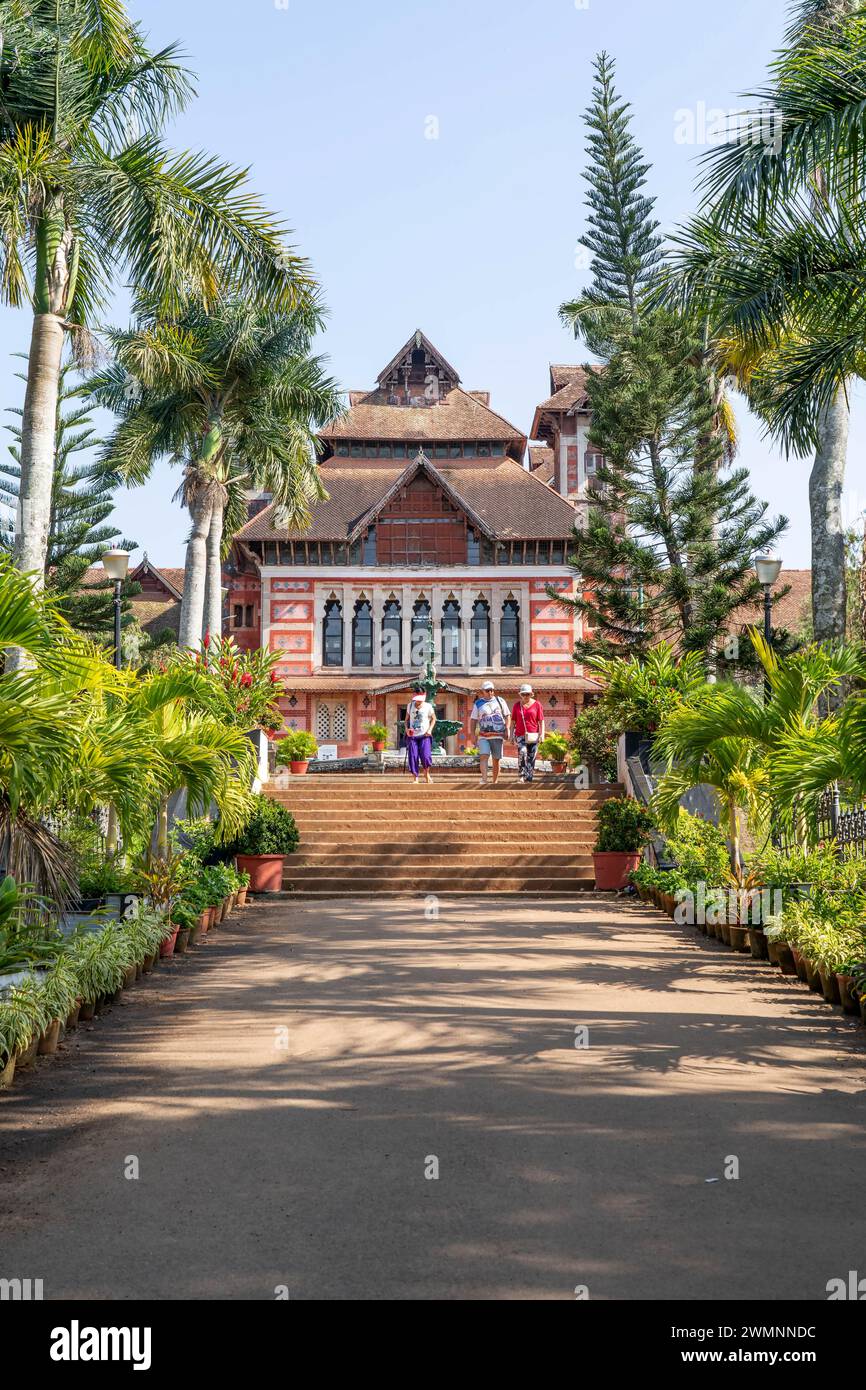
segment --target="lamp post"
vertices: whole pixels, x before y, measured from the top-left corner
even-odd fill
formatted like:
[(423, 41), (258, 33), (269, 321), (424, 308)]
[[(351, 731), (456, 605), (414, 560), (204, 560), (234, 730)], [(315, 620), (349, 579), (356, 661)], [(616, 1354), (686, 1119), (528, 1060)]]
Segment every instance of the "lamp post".
[[(772, 632), (772, 589), (778, 579), (782, 566), (782, 559), (769, 553), (763, 553), (755, 557), (754, 566), (758, 580), (764, 589), (764, 638), (769, 648), (771, 642)], [(771, 696), (771, 688), (769, 677), (765, 676), (764, 685), (765, 704), (769, 703)]]
[(114, 655), (115, 665), (119, 670), (122, 664), (121, 653), (121, 590), (123, 581), (127, 574), (129, 562), (129, 552), (119, 549), (111, 549), (103, 553), (102, 563), (107, 575), (114, 583)]

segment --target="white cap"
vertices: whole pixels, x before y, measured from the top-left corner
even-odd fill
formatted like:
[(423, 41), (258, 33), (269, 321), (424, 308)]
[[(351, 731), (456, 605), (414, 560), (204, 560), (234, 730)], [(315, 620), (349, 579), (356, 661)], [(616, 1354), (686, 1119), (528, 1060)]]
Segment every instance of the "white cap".
[(524, 684), (520, 687), (519, 694), (532, 694), (533, 692), (532, 686), (529, 684)]
[(492, 681), (488, 681), (483, 684), (482, 689), (485, 690), (494, 690), (495, 687)]

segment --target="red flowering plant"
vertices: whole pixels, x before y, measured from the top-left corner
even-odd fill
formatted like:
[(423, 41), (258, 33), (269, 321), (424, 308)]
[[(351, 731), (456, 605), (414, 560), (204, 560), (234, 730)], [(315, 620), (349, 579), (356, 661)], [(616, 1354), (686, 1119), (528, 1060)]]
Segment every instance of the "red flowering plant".
[(183, 652), (178, 659), (207, 677), (208, 703), (209, 712), (246, 733), (261, 728), (270, 736), (283, 727), (284, 718), (277, 702), (284, 689), (274, 668), (281, 655), (263, 650), (242, 651), (231, 637), (222, 638), (209, 634), (204, 637), (200, 652)]

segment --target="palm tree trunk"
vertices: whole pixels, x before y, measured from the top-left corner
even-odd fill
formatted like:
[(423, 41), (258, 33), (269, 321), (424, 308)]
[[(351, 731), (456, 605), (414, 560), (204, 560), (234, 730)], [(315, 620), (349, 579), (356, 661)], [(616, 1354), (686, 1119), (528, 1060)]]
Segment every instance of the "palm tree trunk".
[[(37, 313), (33, 320), (27, 382), (21, 431), (20, 476), (14, 554), (15, 565), (22, 571), (32, 573), (34, 586), (43, 587), (49, 538), (55, 454), (55, 435), (58, 405), (58, 393), (64, 337), (61, 318), (53, 313)], [(25, 664), (24, 654), (15, 648), (7, 653), (6, 669), (16, 669)]]
[(850, 407), (845, 391), (840, 389), (831, 406), (823, 412), (818, 428), (818, 445), (809, 485), (812, 549), (812, 611), (814, 636), (817, 641), (841, 639), (845, 637), (847, 608), (845, 535), (841, 506), (848, 442)]
[(212, 498), (208, 492), (204, 492), (195, 498), (189, 508), (192, 521), (192, 531), (187, 543), (184, 585), (178, 642), (180, 647), (196, 651), (200, 644), (205, 603), (206, 569), (206, 549), (212, 509)]
[(221, 559), (224, 513), (224, 503), (222, 498), (216, 497), (213, 504), (207, 542), (207, 563), (206, 592), (204, 616), (204, 632), (214, 636), (222, 636), (222, 578)]
[(168, 801), (168, 797), (161, 797), (159, 805), (157, 828), (157, 857), (167, 859), (169, 848)]

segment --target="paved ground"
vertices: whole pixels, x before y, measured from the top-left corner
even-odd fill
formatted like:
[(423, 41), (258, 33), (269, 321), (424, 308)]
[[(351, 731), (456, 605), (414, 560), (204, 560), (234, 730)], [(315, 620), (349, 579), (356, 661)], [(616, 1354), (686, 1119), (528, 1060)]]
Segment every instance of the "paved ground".
[[(294, 1299), (570, 1298), (584, 1284), (594, 1299), (823, 1299), (828, 1278), (866, 1271), (863, 1188), (866, 1153), (866, 1034), (798, 985), (638, 906), (590, 899), (524, 906), (500, 899), (472, 908), (443, 900), (438, 921), (425, 920), (421, 902), (255, 906), (196, 953), (137, 985), (115, 1009), (0, 1100), (0, 1276), (43, 1278), (46, 1298), (271, 1299), (282, 1284)], [(130, 1155), (140, 1161), (138, 1180), (123, 1177)], [(723, 1177), (731, 1155), (739, 1160), (739, 1180)], [(573, 1046), (579, 1027), (589, 1027), (588, 1049)], [(424, 1178), (431, 1155), (438, 1159), (439, 1180)]]

